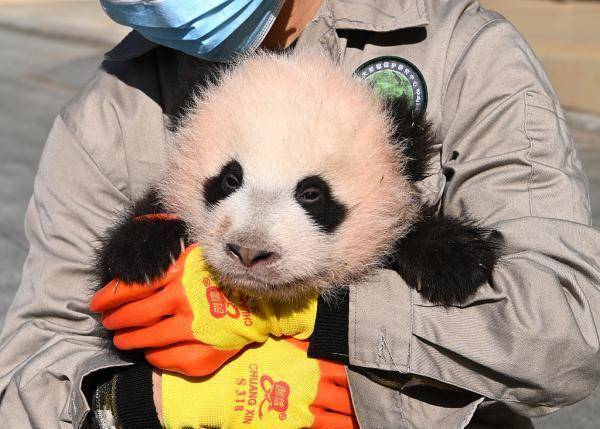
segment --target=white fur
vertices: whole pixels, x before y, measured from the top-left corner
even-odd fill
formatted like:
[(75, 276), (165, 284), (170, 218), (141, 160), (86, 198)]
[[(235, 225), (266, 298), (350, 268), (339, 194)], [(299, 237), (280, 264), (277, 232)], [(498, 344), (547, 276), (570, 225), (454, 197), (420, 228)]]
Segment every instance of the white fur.
[[(192, 236), (204, 250), (207, 259), (227, 283), (246, 290), (286, 297), (294, 296), (307, 288), (321, 288), (343, 284), (377, 264), (395, 241), (406, 233), (415, 219), (418, 209), (412, 186), (404, 175), (404, 159), (390, 141), (392, 133), (391, 123), (380, 101), (370, 88), (344, 73), (327, 59), (313, 52), (302, 52), (284, 56), (261, 54), (247, 58), (223, 75), (218, 85), (209, 88), (199, 95), (179, 131), (174, 135), (165, 180), (158, 184), (167, 208), (181, 216), (190, 227)], [(331, 235), (321, 231), (293, 198), (297, 182), (310, 175), (320, 175), (330, 184), (334, 197), (349, 209), (345, 220)], [(218, 174), (222, 167), (235, 158), (245, 171), (243, 187), (209, 210), (203, 200), (203, 187), (206, 180)], [(244, 267), (226, 254), (225, 245), (229, 242), (277, 252), (282, 256), (272, 264), (260, 264), (251, 268)]]

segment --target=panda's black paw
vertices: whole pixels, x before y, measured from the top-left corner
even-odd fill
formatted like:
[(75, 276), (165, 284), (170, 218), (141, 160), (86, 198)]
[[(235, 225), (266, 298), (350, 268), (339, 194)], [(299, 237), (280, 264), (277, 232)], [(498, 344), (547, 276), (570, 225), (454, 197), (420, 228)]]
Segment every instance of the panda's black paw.
[(428, 217), (417, 223), (411, 232), (396, 245), (392, 266), (403, 278), (409, 286), (415, 289), (432, 303), (447, 305), (463, 303), (483, 285), (491, 279), (493, 270), (502, 252), (503, 246), (503, 237), (498, 231), (478, 226), (471, 220), (446, 217)]
[(164, 274), (173, 261), (178, 258), (184, 246), (188, 244), (186, 237), (186, 227), (183, 221), (169, 216), (155, 215), (159, 213), (165, 213), (153, 193), (149, 193), (145, 198), (137, 202), (117, 224), (108, 230), (96, 252), (95, 271), (97, 288), (101, 288), (113, 279), (117, 278), (126, 283), (146, 283)]

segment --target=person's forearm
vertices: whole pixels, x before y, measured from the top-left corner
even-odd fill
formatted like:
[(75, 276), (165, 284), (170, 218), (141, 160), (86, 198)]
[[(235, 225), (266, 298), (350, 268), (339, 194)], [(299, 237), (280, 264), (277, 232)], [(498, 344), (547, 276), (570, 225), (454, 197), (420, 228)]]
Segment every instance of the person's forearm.
[[(2, 427), (46, 427), (59, 424), (80, 428), (89, 407), (82, 392), (85, 376), (107, 367), (127, 364), (106, 349), (106, 340), (99, 338), (96, 321), (87, 309), (91, 264), (99, 233), (125, 198), (108, 180), (79, 137), (61, 115), (56, 119), (45, 146), (35, 181), (34, 192), (26, 214), (25, 227), (29, 245), (29, 252), (23, 268), (22, 280), (0, 337), (0, 419)], [(101, 120), (104, 134), (95, 135), (101, 142), (110, 142), (110, 120)], [(121, 159), (115, 146), (108, 146), (107, 151), (114, 151), (116, 158)], [(119, 165), (115, 159), (113, 167), (117, 170)]]

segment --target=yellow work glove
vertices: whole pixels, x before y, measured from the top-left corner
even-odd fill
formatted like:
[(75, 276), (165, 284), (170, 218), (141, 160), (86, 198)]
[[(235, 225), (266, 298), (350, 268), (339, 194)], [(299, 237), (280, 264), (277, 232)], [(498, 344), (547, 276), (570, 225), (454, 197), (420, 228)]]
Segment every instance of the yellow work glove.
[(206, 377), (190, 378), (175, 374), (162, 373), (162, 416), (165, 427), (170, 429), (215, 427), (232, 429), (239, 428), (318, 428), (345, 429), (358, 427), (355, 420), (344, 367), (339, 364), (307, 357), (306, 350), (309, 343), (292, 339), (279, 339), (269, 338), (261, 346), (249, 347), (211, 376)]
[[(163, 277), (148, 285), (136, 285), (120, 284), (115, 288), (116, 279), (96, 293), (91, 302), (91, 311), (102, 312), (102, 324), (109, 330), (117, 330), (113, 340), (116, 347), (126, 350), (135, 349), (146, 349), (146, 356), (149, 362), (157, 367), (190, 375), (204, 375), (213, 371), (243, 347), (253, 342), (264, 342), (269, 335), (280, 336), (291, 336), (298, 339), (306, 339), (312, 335), (316, 316), (317, 298), (315, 294), (302, 302), (290, 303), (273, 303), (269, 301), (253, 300), (236, 293), (227, 294), (221, 290), (205, 262), (200, 248), (194, 245), (187, 248)], [(208, 353), (206, 345), (210, 346), (226, 353)], [(206, 361), (209, 354), (213, 362)], [(195, 347), (196, 343), (202, 343), (201, 347)], [(183, 355), (182, 350), (190, 353)], [(197, 359), (189, 358), (197, 355)]]

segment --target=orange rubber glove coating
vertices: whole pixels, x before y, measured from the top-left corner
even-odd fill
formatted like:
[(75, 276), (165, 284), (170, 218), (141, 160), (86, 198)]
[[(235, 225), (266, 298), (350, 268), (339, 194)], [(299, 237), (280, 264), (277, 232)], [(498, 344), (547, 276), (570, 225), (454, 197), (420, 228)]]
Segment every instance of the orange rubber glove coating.
[(157, 368), (167, 371), (171, 371), (190, 376), (203, 376), (212, 374), (224, 365), (229, 359), (237, 354), (240, 350), (221, 350), (199, 342), (186, 341), (159, 348), (148, 348), (144, 350), (145, 357), (148, 363)]
[(118, 329), (113, 338), (116, 347), (125, 350), (145, 348), (145, 357), (149, 363), (161, 369), (178, 372), (192, 376), (208, 375), (216, 370), (239, 351), (239, 349), (224, 350), (196, 341), (190, 328), (194, 316), (181, 283), (184, 274), (186, 257), (194, 248), (189, 246), (171, 267), (164, 276), (148, 284), (124, 284), (115, 279), (108, 284), (93, 296), (90, 305), (91, 312), (102, 312), (102, 323), (109, 330)]
[(199, 427), (248, 428), (335, 428), (346, 429), (358, 427), (355, 421), (344, 367), (339, 364), (307, 357), (308, 342), (287, 338), (283, 340), (269, 338), (263, 345), (247, 348), (211, 377), (189, 378), (163, 372), (162, 379), (163, 417), (166, 428)]

